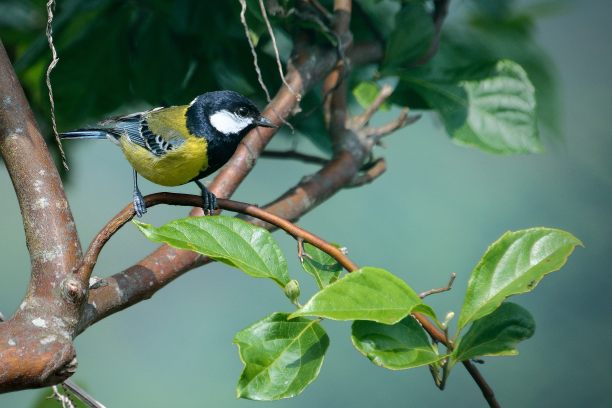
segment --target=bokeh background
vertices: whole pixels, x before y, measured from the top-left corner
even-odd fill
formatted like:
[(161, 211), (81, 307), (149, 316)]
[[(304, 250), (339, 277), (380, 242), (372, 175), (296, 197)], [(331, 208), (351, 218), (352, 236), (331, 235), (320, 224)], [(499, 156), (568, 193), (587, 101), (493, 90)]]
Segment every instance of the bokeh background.
[[(560, 109), (559, 134), (548, 131), (547, 152), (537, 155), (498, 157), (452, 144), (434, 116), (426, 115), (420, 122), (388, 138), (386, 149), (377, 152), (387, 158), (388, 172), (373, 184), (342, 192), (300, 220), (300, 225), (349, 248), (351, 257), (358, 263), (384, 267), (405, 279), (417, 291), (443, 285), (452, 271), (459, 274), (453, 291), (428, 299), (440, 313), (459, 310), (469, 274), (487, 246), (505, 231), (535, 226), (559, 227), (575, 234), (586, 246), (575, 251), (562, 271), (546, 277), (533, 293), (512, 299), (532, 312), (537, 324), (535, 337), (521, 344), (519, 357), (489, 358), (481, 369), (503, 406), (526, 407), (608, 407), (611, 393), (612, 331), (609, 289), (612, 285), (612, 139), (610, 129), (612, 54), (610, 50), (612, 6), (605, 0), (566, 3), (538, 22), (536, 38), (552, 59), (557, 73)], [(97, 324), (76, 339), (79, 368), (74, 378), (108, 407), (214, 407), (409, 406), (432, 407), (485, 405), (479, 390), (460, 366), (452, 374), (445, 392), (437, 391), (426, 368), (394, 373), (373, 365), (354, 350), (349, 341), (349, 323), (325, 321), (332, 342), (319, 378), (297, 398), (270, 403), (237, 400), (234, 389), (242, 367), (232, 339), (236, 332), (276, 310), (291, 310), (291, 306), (270, 282), (252, 279), (226, 266), (214, 264), (190, 272), (148, 300)], [(131, 171), (118, 150), (108, 142), (91, 142), (69, 147), (71, 170), (66, 189), (84, 247), (111, 216), (126, 204), (131, 198)], [(29, 264), (18, 207), (6, 169), (0, 165), (0, 257), (3, 267), (0, 283), (0, 310), (8, 317), (16, 310), (27, 287)], [(300, 163), (262, 159), (234, 198), (259, 204), (269, 201), (315, 168)], [(132, 264), (154, 248), (129, 224), (105, 247), (94, 274), (108, 276)], [(48, 390), (33, 390), (0, 395), (0, 408), (33, 407)], [(295, 245), (289, 238), (276, 233), (307, 296), (314, 289), (295, 258)], [(168, 220), (186, 215), (185, 209), (155, 207), (144, 220), (159, 225)], [(273, 141), (273, 147), (286, 148), (292, 142), (286, 138)], [(147, 194), (160, 188), (143, 181), (142, 190)], [(315, 151), (307, 141), (300, 141), (300, 150)], [(466, 1), (454, 1), (453, 10), (460, 12)], [(397, 112), (393, 111), (376, 118), (382, 122)], [(175, 190), (194, 193), (192, 185)]]

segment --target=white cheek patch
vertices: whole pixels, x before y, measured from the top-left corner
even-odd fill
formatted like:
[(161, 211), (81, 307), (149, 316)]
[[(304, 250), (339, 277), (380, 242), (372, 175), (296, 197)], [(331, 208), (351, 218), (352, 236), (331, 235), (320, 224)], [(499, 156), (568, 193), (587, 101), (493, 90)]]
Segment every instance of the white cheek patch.
[(239, 133), (247, 127), (252, 124), (253, 119), (249, 118), (241, 117), (233, 113), (226, 110), (222, 110), (217, 112), (210, 116), (209, 120), (213, 127), (220, 132), (224, 134), (235, 134)]

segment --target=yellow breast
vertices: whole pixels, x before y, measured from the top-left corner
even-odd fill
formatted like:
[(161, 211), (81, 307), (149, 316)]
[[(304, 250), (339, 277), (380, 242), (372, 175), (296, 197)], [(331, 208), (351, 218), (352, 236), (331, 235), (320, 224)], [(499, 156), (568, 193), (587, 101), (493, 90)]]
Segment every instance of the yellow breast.
[(124, 136), (120, 138), (120, 145), (127, 159), (138, 173), (154, 183), (166, 186), (175, 186), (187, 183), (208, 167), (207, 152), (207, 143), (205, 139), (191, 134), (186, 127), (185, 114), (187, 107), (179, 106), (151, 112), (146, 118), (149, 128), (154, 134), (161, 135), (167, 141), (178, 138), (183, 140), (182, 144), (160, 156), (156, 156), (148, 150), (134, 143)]
[(168, 152), (161, 157), (157, 157), (146, 149), (133, 143), (123, 136), (120, 140), (121, 147), (127, 159), (138, 173), (147, 179), (157, 184), (168, 186), (175, 186), (184, 184), (195, 178), (202, 170), (207, 168), (207, 144), (205, 138), (200, 138), (192, 137), (186, 140), (182, 145), (175, 149)]

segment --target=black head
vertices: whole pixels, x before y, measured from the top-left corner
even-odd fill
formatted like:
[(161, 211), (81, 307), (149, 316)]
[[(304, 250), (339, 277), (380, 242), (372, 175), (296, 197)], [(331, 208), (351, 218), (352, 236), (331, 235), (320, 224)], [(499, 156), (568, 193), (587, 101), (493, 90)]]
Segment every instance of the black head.
[(249, 99), (234, 91), (216, 91), (203, 94), (194, 99), (187, 110), (187, 126), (193, 135), (209, 138), (221, 137), (241, 140), (250, 130), (257, 126), (268, 127), (277, 127), (271, 121), (261, 115), (258, 109)]

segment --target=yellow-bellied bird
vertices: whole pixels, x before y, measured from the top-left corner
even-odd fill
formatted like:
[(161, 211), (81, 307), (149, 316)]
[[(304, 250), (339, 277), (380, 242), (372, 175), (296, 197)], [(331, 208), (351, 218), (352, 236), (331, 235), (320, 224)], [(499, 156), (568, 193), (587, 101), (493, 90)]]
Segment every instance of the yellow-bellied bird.
[(217, 170), (230, 159), (243, 137), (252, 129), (258, 126), (267, 127), (276, 127), (270, 120), (262, 116), (257, 108), (250, 100), (238, 93), (231, 91), (217, 91), (203, 94), (197, 97), (188, 105), (164, 107), (105, 120), (93, 127), (66, 132), (59, 135), (64, 139), (108, 139), (120, 146), (125, 156), (132, 166), (134, 186), (133, 201), (136, 214), (141, 217), (147, 210), (137, 183), (138, 174), (155, 183), (166, 186), (177, 186), (193, 181), (200, 187), (204, 203), (204, 212), (210, 214), (216, 207), (216, 197), (199, 180)]

